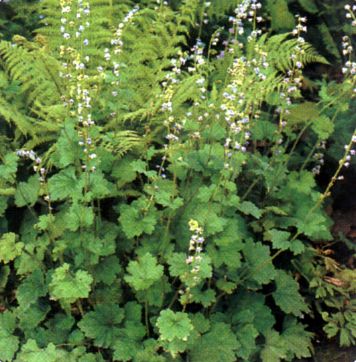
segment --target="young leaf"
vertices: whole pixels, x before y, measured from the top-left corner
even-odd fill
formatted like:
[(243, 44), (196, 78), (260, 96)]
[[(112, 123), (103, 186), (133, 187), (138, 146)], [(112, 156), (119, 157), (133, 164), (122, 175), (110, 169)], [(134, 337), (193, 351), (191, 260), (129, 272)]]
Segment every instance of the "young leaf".
[(18, 256), (21, 255), (22, 250), (24, 246), (24, 243), (20, 242), (16, 242), (16, 234), (12, 233), (6, 233), (1, 237), (0, 242), (0, 261), (4, 262), (6, 264), (13, 260)]
[(78, 270), (75, 274), (70, 271), (70, 265), (65, 262), (62, 266), (57, 268), (52, 275), (52, 279), (49, 285), (50, 294), (52, 299), (60, 301), (64, 307), (69, 307), (70, 304), (81, 298), (87, 298), (89, 294), (93, 280), (92, 276), (83, 270)]

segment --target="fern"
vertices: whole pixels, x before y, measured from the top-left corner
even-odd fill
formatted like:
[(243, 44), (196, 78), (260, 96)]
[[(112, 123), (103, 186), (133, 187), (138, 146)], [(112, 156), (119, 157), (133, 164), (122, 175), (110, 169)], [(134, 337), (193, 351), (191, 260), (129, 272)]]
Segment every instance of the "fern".
[(327, 60), (322, 56), (318, 54), (312, 45), (306, 42), (301, 44), (297, 39), (288, 39), (290, 33), (285, 33), (283, 34), (275, 35), (267, 39), (266, 37), (261, 37), (259, 44), (264, 48), (268, 55), (268, 60), (277, 70), (282, 71), (286, 71), (293, 67), (293, 59), (291, 55), (295, 53), (295, 49), (298, 45), (302, 51), (298, 59), (303, 65), (316, 62), (324, 64), (329, 64)]
[(0, 115), (3, 119), (9, 123), (14, 125), (21, 133), (25, 135), (29, 135), (33, 134), (35, 120), (25, 115), (17, 110), (17, 105), (13, 105), (12, 103), (8, 102), (3, 98), (0, 98)]
[[(139, 121), (148, 118), (159, 102), (157, 95), (161, 93), (161, 85), (172, 66), (171, 59), (178, 57), (179, 49), (179, 45), (186, 42), (185, 37), (182, 32), (190, 24), (185, 24), (186, 18), (176, 18), (174, 13), (170, 8), (166, 7), (160, 12), (147, 8), (139, 12), (135, 19), (135, 24), (129, 25), (123, 37), (124, 45), (124, 51), (119, 60), (121, 64), (121, 85), (118, 91), (118, 96), (120, 100), (120, 104), (117, 110), (117, 117), (111, 124), (113, 125), (122, 121)], [(178, 33), (176, 21), (179, 21), (179, 27), (181, 31)]]
[[(26, 95), (26, 101), (32, 112), (43, 112), (45, 107), (52, 105), (58, 102), (62, 94), (64, 87), (58, 76), (59, 69), (60, 69), (58, 61), (54, 57), (49, 56), (45, 47), (40, 47), (38, 44), (29, 42), (21, 37), (14, 37), (15, 44), (6, 41), (0, 42), (0, 56), (5, 70), (9, 75), (11, 79), (19, 81), (21, 85), (21, 92)], [(51, 117), (47, 111), (45, 115)]]
[(241, 0), (212, 0), (211, 3), (207, 12), (210, 18), (214, 18), (218, 19), (224, 17), (226, 17), (227, 13), (229, 12), (239, 4), (243, 1)]
[(271, 16), (271, 28), (276, 31), (283, 30), (292, 30), (295, 24), (295, 20), (293, 14), (289, 11), (288, 4), (286, 0), (267, 0), (267, 8)]
[(101, 138), (101, 146), (105, 149), (111, 152), (117, 156), (115, 157), (122, 158), (125, 154), (133, 149), (143, 145), (145, 140), (136, 133), (136, 132), (128, 130), (123, 131), (113, 132), (108, 132), (104, 134)]
[[(119, 21), (134, 5), (132, 1), (127, 0), (123, 0), (119, 2), (100, 0), (91, 0), (90, 5), (91, 11), (89, 15), (86, 19), (90, 24), (90, 29), (95, 29), (95, 31), (87, 32), (86, 36), (89, 41), (89, 45), (86, 49), (87, 54), (98, 64), (103, 61), (103, 49), (109, 45), (112, 37), (113, 29), (117, 27)], [(44, 16), (41, 22), (41, 27), (36, 30), (36, 33), (44, 37), (48, 40), (51, 51), (58, 51), (63, 42), (63, 37), (60, 31), (62, 25), (61, 20), (62, 17), (60, 3), (58, 0), (43, 0), (35, 5), (36, 11)], [(71, 39), (72, 47), (79, 43), (80, 39)], [(76, 6), (74, 1), (72, 7)]]

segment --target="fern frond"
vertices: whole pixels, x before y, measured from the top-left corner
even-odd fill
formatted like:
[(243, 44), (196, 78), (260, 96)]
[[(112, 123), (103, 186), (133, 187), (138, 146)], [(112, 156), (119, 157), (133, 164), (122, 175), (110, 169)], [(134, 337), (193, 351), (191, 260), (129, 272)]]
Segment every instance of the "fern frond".
[(27, 105), (35, 111), (47, 106), (52, 105), (58, 102), (64, 87), (58, 75), (60, 66), (57, 60), (46, 53), (46, 48), (40, 48), (35, 44), (27, 41), (20, 44), (14, 44), (3, 40), (0, 44), (0, 59), (6, 72), (10, 75), (11, 79), (19, 81), (21, 86), (21, 91), (26, 97)]
[(310, 63), (316, 63), (329, 64), (329, 62), (315, 50), (313, 46), (307, 42), (301, 43), (296, 39), (287, 39), (290, 35), (288, 32), (283, 34), (275, 35), (266, 40), (265, 36), (261, 38), (259, 44), (267, 53), (268, 62), (278, 70), (284, 72), (292, 68), (294, 61), (292, 56), (295, 52), (296, 46), (302, 50), (298, 52), (298, 59), (304, 66)]
[(35, 120), (27, 116), (22, 113), (17, 109), (17, 105), (12, 104), (8, 102), (3, 98), (0, 98), (0, 117), (2, 118), (10, 124), (14, 125), (23, 135), (32, 135), (34, 131)]
[(243, 1), (240, 0), (212, 0), (207, 12), (210, 18), (214, 18), (218, 19), (224, 17), (227, 13), (233, 9), (239, 4)]
[(119, 158), (123, 157), (126, 153), (135, 148), (139, 146), (144, 144), (144, 139), (135, 132), (130, 130), (123, 130), (125, 131), (113, 132), (108, 132), (103, 135), (101, 139), (101, 146), (114, 154)]

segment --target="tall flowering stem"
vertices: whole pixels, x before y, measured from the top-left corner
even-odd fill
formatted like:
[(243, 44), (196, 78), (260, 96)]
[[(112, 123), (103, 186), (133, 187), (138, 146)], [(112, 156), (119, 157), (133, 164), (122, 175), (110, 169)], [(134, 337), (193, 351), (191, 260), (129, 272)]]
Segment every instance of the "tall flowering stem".
[(93, 136), (96, 131), (92, 128), (95, 124), (91, 114), (92, 104), (92, 88), (88, 70), (89, 66), (90, 58), (86, 53), (85, 48), (89, 45), (89, 41), (86, 35), (90, 26), (89, 18), (90, 14), (90, 5), (88, 1), (79, 0), (75, 3), (71, 0), (63, 0), (61, 3), (62, 12), (61, 27), (60, 31), (63, 35), (64, 43), (60, 48), (60, 55), (63, 60), (62, 65), (65, 71), (60, 75), (68, 80), (68, 92), (63, 98), (64, 104), (68, 109), (70, 117), (75, 120), (79, 138), (79, 144), (82, 148), (83, 154), (81, 167), (86, 174), (86, 190), (89, 183), (89, 172), (95, 172), (97, 164), (97, 156), (95, 152), (95, 145)]
[(202, 261), (204, 256), (203, 251), (203, 247), (205, 240), (203, 236), (203, 229), (196, 220), (192, 219), (188, 222), (189, 226), (189, 229), (192, 233), (189, 244), (189, 253), (186, 259), (186, 263), (189, 267), (189, 271), (183, 276), (182, 280), (185, 285), (185, 289), (180, 291), (181, 296), (180, 301), (184, 308), (190, 303), (193, 297), (192, 293), (192, 289), (198, 285), (202, 281), (201, 270)]

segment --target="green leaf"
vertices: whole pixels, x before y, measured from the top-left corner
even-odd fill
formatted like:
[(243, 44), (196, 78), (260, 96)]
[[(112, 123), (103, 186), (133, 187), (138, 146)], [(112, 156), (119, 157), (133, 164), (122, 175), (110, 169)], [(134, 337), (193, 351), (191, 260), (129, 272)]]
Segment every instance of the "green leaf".
[(6, 233), (1, 237), (0, 242), (0, 261), (4, 262), (6, 264), (15, 259), (17, 256), (21, 255), (22, 250), (24, 247), (24, 243), (20, 242), (16, 242), (16, 234), (12, 233)]
[(148, 194), (153, 196), (156, 202), (161, 205), (168, 208), (175, 209), (179, 208), (183, 204), (183, 200), (177, 196), (177, 190), (173, 181), (165, 179), (160, 179), (155, 181), (154, 185), (146, 185), (145, 190)]
[(5, 288), (8, 281), (8, 280), (10, 273), (10, 267), (6, 265), (1, 265), (0, 263), (0, 293), (3, 293), (4, 288)]
[(35, 340), (29, 339), (22, 347), (20, 352), (17, 356), (15, 362), (63, 362), (68, 361), (68, 355), (66, 351), (57, 348), (51, 343), (44, 349), (39, 348)]
[(74, 203), (69, 209), (65, 217), (66, 226), (68, 230), (75, 231), (79, 229), (79, 228), (83, 228), (88, 227), (92, 225), (94, 221), (94, 212), (92, 207), (87, 207), (77, 203)]
[(91, 289), (91, 284), (93, 280), (92, 276), (85, 271), (79, 269), (75, 274), (70, 271), (70, 265), (65, 262), (62, 266), (54, 270), (51, 281), (49, 285), (50, 294), (52, 299), (60, 301), (64, 308), (68, 308), (70, 304), (76, 301), (81, 298), (87, 298)]
[(277, 272), (272, 263), (269, 247), (264, 245), (259, 242), (255, 242), (252, 240), (248, 240), (245, 245), (243, 252), (247, 262), (250, 267), (249, 272), (250, 278), (260, 284), (266, 284), (275, 278)]
[(289, 239), (290, 237), (290, 233), (285, 231), (274, 229), (270, 229), (264, 233), (264, 239), (272, 241), (272, 244), (275, 249), (279, 249), (286, 250), (290, 247), (290, 243)]
[(14, 355), (18, 348), (19, 344), (19, 338), (13, 334), (16, 327), (16, 319), (14, 315), (9, 311), (4, 311), (6, 312), (0, 313), (0, 359), (3, 361), (9, 361), (9, 362), (13, 361)]
[(246, 325), (238, 326), (236, 334), (238, 342), (242, 345), (241, 346), (238, 350), (237, 355), (238, 356), (242, 358), (246, 361), (250, 360), (250, 358), (252, 354), (255, 350), (256, 348), (256, 344), (255, 340), (259, 334), (257, 330), (254, 326), (253, 324), (244, 324)]
[[(215, 290), (211, 289), (208, 289), (203, 291), (198, 288), (195, 288), (191, 290), (192, 298), (191, 296), (191, 301), (193, 302), (202, 304), (204, 308), (206, 308), (212, 305), (216, 300), (216, 295)], [(184, 301), (184, 295), (183, 295), (180, 300)]]
[(295, 256), (303, 252), (305, 249), (303, 242), (297, 239), (295, 240), (291, 240), (290, 235), (290, 233), (285, 231), (274, 229), (270, 229), (264, 233), (264, 240), (268, 240), (272, 241), (273, 248), (277, 249), (286, 250), (291, 250)]
[(15, 153), (9, 153), (4, 156), (4, 160), (2, 165), (0, 165), (0, 179), (1, 179), (8, 182), (14, 182), (16, 178), (17, 165), (18, 157)]
[(203, 314), (201, 313), (193, 313), (195, 314), (190, 314), (190, 318), (193, 324), (195, 330), (199, 332), (201, 334), (208, 332), (210, 329), (210, 323), (209, 319), (205, 318)]
[(26, 308), (34, 302), (36, 302), (39, 297), (44, 297), (47, 293), (47, 287), (44, 280), (44, 276), (41, 270), (38, 269), (24, 279), (20, 285), (17, 290), (16, 297), (20, 306), (23, 308)]
[(224, 264), (231, 270), (235, 270), (241, 266), (241, 254), (240, 252), (243, 248), (243, 243), (236, 241), (228, 245), (222, 245), (217, 248), (211, 244), (207, 246), (207, 250), (209, 255), (212, 259), (213, 263), (215, 267), (219, 267)]
[(117, 340), (114, 345), (114, 352), (113, 356), (115, 361), (120, 361), (124, 362), (131, 361), (134, 356), (136, 355), (139, 350), (140, 345), (136, 342), (132, 340), (125, 338), (120, 337), (120, 340)]
[(49, 191), (50, 196), (53, 201), (63, 200), (67, 198), (78, 198), (81, 193), (84, 184), (77, 179), (74, 167), (69, 167), (52, 176), (48, 181), (48, 185)]
[(171, 253), (173, 254), (169, 256), (168, 260), (169, 268), (169, 272), (171, 276), (176, 277), (181, 276), (188, 272), (189, 272), (189, 267), (186, 262), (186, 258), (187, 258), (186, 254), (182, 253)]
[[(72, 343), (71, 336), (71, 332), (75, 323), (75, 319), (71, 316), (63, 313), (57, 313), (51, 318), (47, 318), (46, 322), (41, 324), (41, 326), (36, 328), (35, 333), (30, 333), (31, 338), (34, 338), (42, 346), (47, 345), (50, 343), (54, 343), (55, 345), (62, 344), (66, 342)], [(81, 333), (77, 328), (73, 333), (77, 334), (78, 332)], [(80, 344), (84, 339), (84, 334), (79, 342)]]
[(55, 151), (52, 155), (52, 159), (55, 165), (60, 168), (64, 168), (69, 165), (74, 164), (79, 157), (80, 151), (80, 147), (78, 144), (78, 133), (73, 122), (68, 121), (64, 123), (64, 127), (55, 145), (56, 145)]
[(330, 118), (326, 116), (320, 116), (313, 122), (311, 127), (312, 129), (316, 134), (320, 140), (326, 140), (331, 136), (334, 131), (334, 125)]
[(266, 335), (266, 340), (263, 348), (261, 352), (261, 358), (262, 362), (279, 362), (283, 359), (287, 359), (288, 351), (284, 341), (279, 334), (279, 333), (274, 330), (270, 330)]
[(305, 216), (302, 212), (301, 206), (297, 212), (297, 216), (300, 218), (296, 221), (296, 225), (298, 229), (298, 232), (302, 233), (308, 236), (312, 240), (332, 240), (332, 236), (330, 232), (331, 220), (325, 215), (324, 215), (319, 211), (314, 212), (309, 214), (307, 218)]
[(190, 359), (191, 362), (200, 362), (204, 361), (215, 362), (235, 362), (236, 358), (235, 354), (240, 346), (236, 338), (229, 325), (222, 323), (215, 323), (209, 332), (201, 336), (196, 343), (194, 343), (189, 353)]
[(167, 360), (165, 356), (159, 355), (157, 351), (159, 348), (157, 341), (152, 339), (149, 339), (144, 342), (144, 349), (139, 351), (138, 352), (135, 357), (135, 362), (167, 362)]
[(138, 291), (136, 294), (137, 300), (143, 303), (147, 302), (149, 306), (155, 306), (161, 308), (165, 300), (165, 296), (171, 291), (171, 285), (168, 281), (167, 277), (163, 276), (160, 280), (156, 282), (147, 289), (146, 290)]
[(187, 347), (188, 342), (188, 338), (192, 332), (194, 328), (190, 319), (187, 313), (179, 312), (176, 313), (169, 309), (164, 309), (160, 314), (157, 320), (156, 325), (159, 331), (160, 337), (159, 341), (163, 348), (172, 355), (174, 359), (177, 355), (177, 354), (185, 351)]
[(147, 211), (146, 209), (149, 204), (148, 200), (142, 198), (135, 201), (128, 205), (123, 204), (120, 208), (120, 215), (119, 220), (123, 230), (125, 234), (128, 238), (133, 238), (141, 235), (144, 233), (151, 235), (154, 230), (155, 226), (157, 222), (157, 214), (156, 210), (152, 205)]
[(302, 312), (308, 312), (308, 307), (304, 300), (299, 292), (299, 284), (288, 274), (284, 270), (279, 270), (275, 278), (276, 286), (276, 290), (273, 294), (273, 297), (276, 303), (284, 312), (288, 314), (292, 314), (296, 316), (301, 316)]
[(137, 291), (143, 290), (147, 289), (162, 277), (163, 273), (163, 266), (157, 264), (157, 259), (150, 254), (151, 253), (147, 253), (138, 259), (138, 261), (130, 261), (127, 270), (128, 274), (124, 278), (127, 283), (133, 288)]
[(169, 309), (161, 311), (156, 323), (159, 330), (160, 339), (165, 340), (170, 342), (176, 339), (180, 340), (187, 341), (190, 334), (193, 329), (193, 326), (188, 314), (181, 312), (174, 312)]
[(107, 180), (104, 176), (104, 174), (99, 171), (94, 172), (96, 173), (91, 173), (89, 179), (89, 184), (88, 186), (91, 199), (102, 199), (111, 194), (111, 193), (114, 189), (114, 185), (107, 181)]
[(304, 103), (297, 104), (292, 107), (290, 111), (286, 117), (289, 125), (293, 126), (302, 123), (307, 123), (307, 122), (318, 118), (319, 116), (319, 109), (316, 103), (310, 102), (302, 102)]
[(120, 259), (113, 255), (102, 260), (97, 264), (95, 266), (94, 272), (93, 274), (96, 282), (102, 282), (108, 285), (110, 285), (114, 282), (117, 277), (117, 276), (121, 271)]
[(303, 9), (312, 14), (314, 14), (318, 13), (319, 10), (316, 4), (315, 0), (298, 0)]
[(19, 320), (19, 327), (25, 331), (30, 332), (36, 328), (46, 317), (50, 310), (50, 306), (46, 301), (38, 300), (33, 300), (33, 302), (29, 304), (20, 305), (17, 310), (17, 316)]
[(293, 357), (299, 358), (311, 356), (312, 346), (311, 341), (312, 333), (305, 331), (303, 326), (297, 322), (294, 318), (288, 318), (284, 321), (283, 328), (283, 332), (280, 334), (274, 330), (267, 331), (266, 338), (264, 347), (261, 352), (261, 357), (263, 362), (278, 362), (282, 360), (293, 360)]
[(42, 231), (49, 230), (52, 225), (54, 224), (55, 218), (53, 214), (49, 214), (45, 215), (40, 215), (38, 221), (38, 223), (33, 227), (37, 228)]
[(16, 206), (21, 207), (28, 205), (26, 206), (33, 206), (37, 200), (40, 188), (39, 176), (35, 175), (29, 178), (27, 182), (20, 182), (17, 187), (15, 195), (15, 202)]
[(313, 334), (305, 330), (303, 325), (297, 322), (296, 318), (286, 318), (283, 324), (283, 329), (282, 336), (284, 340), (285, 344), (289, 351), (295, 357), (299, 359), (303, 357), (311, 357), (311, 353), (313, 352), (312, 342), (311, 344)]
[(303, 194), (310, 194), (311, 190), (316, 186), (316, 181), (315, 183), (314, 175), (310, 172), (306, 171), (296, 172), (294, 171), (289, 174), (288, 182), (288, 186), (292, 189), (297, 191)]
[[(324, 46), (327, 51), (337, 59), (337, 61), (340, 61), (341, 59), (340, 53), (337, 42), (336, 42), (332, 33), (332, 29), (324, 22), (320, 23), (322, 24), (318, 24), (317, 28), (320, 33), (320, 36)], [(340, 102), (337, 106), (340, 110), (346, 106), (346, 111), (350, 105), (346, 102)], [(341, 87), (346, 83), (340, 83)], [(313, 0), (309, 0), (307, 1), (311, 1)]]
[(256, 205), (249, 201), (244, 201), (238, 205), (238, 210), (242, 212), (243, 214), (247, 215), (251, 215), (258, 219), (261, 217), (262, 213), (262, 212)]
[(115, 163), (113, 168), (112, 171), (112, 175), (116, 180), (117, 178), (117, 184), (118, 188), (120, 188), (126, 184), (131, 182), (135, 180), (137, 175), (136, 171), (134, 169), (131, 164), (133, 160), (133, 159), (128, 156), (120, 160), (116, 163)]
[(295, 24), (295, 20), (293, 14), (289, 10), (287, 1), (283, 0), (267, 0), (267, 7), (271, 15), (272, 22), (271, 25), (272, 29), (276, 31), (285, 30), (292, 30)]
[(106, 304), (97, 305), (93, 311), (85, 314), (82, 320), (78, 324), (79, 328), (84, 332), (85, 336), (94, 340), (94, 345), (107, 348), (112, 346), (119, 335), (120, 331), (120, 324), (124, 317), (124, 310), (115, 304), (108, 303)]
[(253, 314), (254, 318), (250, 321), (261, 334), (265, 334), (272, 329), (275, 323), (275, 319), (272, 313), (270, 308), (265, 304), (265, 297), (259, 293), (253, 292), (241, 292), (237, 294), (236, 299), (231, 305), (229, 313), (232, 313), (232, 322), (235, 323), (235, 319), (240, 316), (238, 314), (241, 310), (244, 313), (248, 314), (249, 310)]

